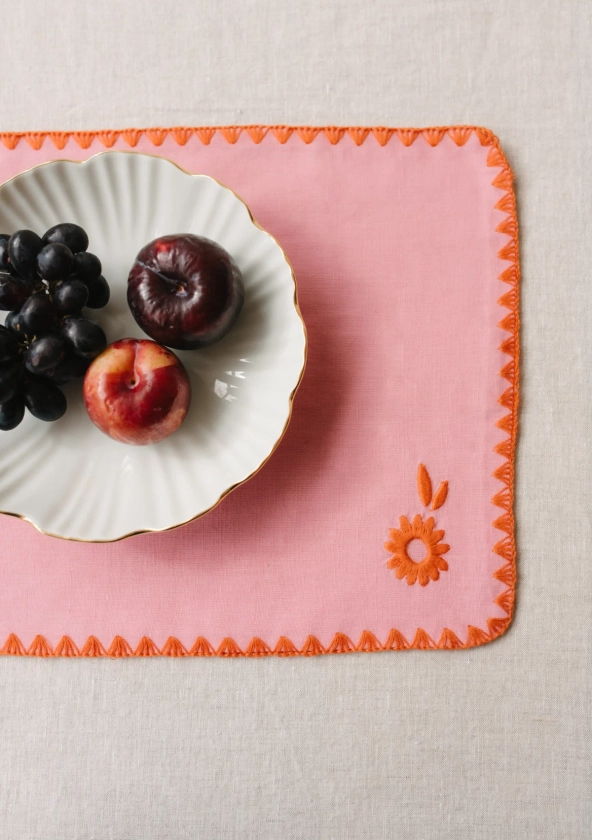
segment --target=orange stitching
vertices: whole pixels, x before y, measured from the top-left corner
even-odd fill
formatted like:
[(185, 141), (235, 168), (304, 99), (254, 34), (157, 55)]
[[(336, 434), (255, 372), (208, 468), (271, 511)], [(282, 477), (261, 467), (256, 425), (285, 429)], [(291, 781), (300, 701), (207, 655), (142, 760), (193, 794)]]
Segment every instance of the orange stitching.
[(380, 643), (374, 634), (369, 631), (363, 631), (356, 649), (357, 651), (366, 652), (370, 652), (379, 651), (383, 649)]
[[(385, 544), (385, 549), (393, 554), (387, 563), (387, 568), (395, 570), (396, 577), (400, 580), (406, 578), (408, 586), (419, 582), (422, 587), (427, 585), (431, 581), (439, 580), (440, 571), (447, 571), (449, 567), (447, 561), (441, 556), (450, 550), (450, 545), (439, 542), (446, 533), (442, 530), (433, 530), (434, 520), (432, 516), (424, 521), (420, 514), (416, 514), (411, 524), (406, 516), (400, 516), (400, 529), (389, 529), (389, 540)], [(423, 560), (415, 561), (409, 556), (408, 545), (417, 540), (423, 542), (426, 554)]]
[(136, 146), (143, 132), (139, 130), (131, 129), (122, 132), (123, 139), (132, 148)]
[(448, 481), (443, 481), (437, 491), (434, 495), (431, 507), (432, 511), (439, 509), (445, 502), (448, 494)]
[(385, 146), (389, 142), (391, 138), (395, 133), (395, 129), (391, 128), (379, 127), (372, 128), (373, 135), (381, 146)]
[[(500, 454), (503, 458), (508, 459), (511, 457), (511, 442), (509, 438), (495, 445), (495, 450), (497, 454)], [(511, 378), (509, 377), (510, 371), (506, 369), (511, 365), (507, 365), (500, 373), (500, 375), (507, 379)], [(513, 370), (514, 368), (513, 363), (511, 363), (512, 367), (511, 373), (513, 377)]]
[(21, 138), (22, 134), (8, 133), (0, 133), (0, 139), (5, 146), (10, 150), (13, 150), (16, 146)]
[[(366, 653), (390, 650), (410, 650), (461, 649), (475, 647), (491, 641), (502, 633), (510, 623), (510, 616), (503, 618), (487, 618), (489, 634), (477, 627), (467, 625), (467, 642), (462, 642), (454, 632), (445, 627), (437, 644), (421, 627), (417, 628), (412, 642), (408, 642), (399, 630), (391, 630), (383, 645), (370, 630), (364, 630), (357, 645), (343, 633), (336, 633), (327, 649), (323, 647), (316, 636), (309, 636), (300, 651), (287, 637), (281, 636), (273, 651), (262, 639), (254, 638), (244, 653), (231, 638), (225, 638), (216, 652), (208, 642), (205, 649), (201, 644), (192, 648), (193, 653), (186, 650), (179, 640), (171, 636), (160, 650), (148, 636), (143, 636), (134, 652), (118, 635), (114, 638), (107, 652), (95, 636), (90, 635), (81, 651), (68, 636), (64, 636), (53, 652), (45, 636), (36, 636), (28, 650), (24, 646), (18, 637), (11, 633), (0, 652), (2, 656), (110, 657), (116, 659), (134, 656), (216, 656), (239, 657), (282, 656), (316, 656), (321, 654)], [(500, 595), (499, 605), (506, 603)]]
[(348, 129), (348, 134), (352, 137), (357, 146), (361, 146), (370, 132), (369, 128), (354, 127)]
[[(424, 629), (418, 627), (411, 643), (396, 629), (391, 630), (383, 645), (371, 631), (364, 630), (357, 645), (344, 633), (336, 633), (328, 647), (324, 648), (316, 636), (309, 636), (300, 651), (287, 637), (281, 637), (273, 650), (261, 639), (256, 636), (243, 653), (231, 638), (225, 638), (216, 652), (205, 639), (200, 637), (189, 653), (178, 639), (170, 637), (160, 651), (149, 637), (142, 637), (134, 652), (123, 638), (116, 635), (107, 651), (94, 635), (88, 638), (83, 648), (79, 650), (69, 637), (63, 637), (54, 652), (45, 637), (36, 636), (28, 650), (14, 634), (10, 635), (0, 653), (7, 656), (66, 657), (109, 657), (113, 658), (144, 657), (220, 656), (225, 657), (308, 656), (360, 652), (373, 652), (416, 649), (464, 649), (480, 645), (491, 640), (504, 631), (510, 622), (510, 617), (488, 619), (489, 635), (480, 629), (469, 625), (467, 629), (467, 640), (464, 644), (453, 631), (445, 627), (437, 644)], [(503, 606), (506, 602), (501, 595), (496, 603)]]
[(10, 634), (0, 652), (0, 654), (9, 655), (14, 655), (23, 656), (28, 653), (18, 638), (15, 634)]
[(248, 134), (255, 144), (259, 144), (264, 138), (268, 131), (268, 127), (255, 125), (256, 126), (246, 126), (245, 129)]
[(509, 589), (502, 593), (495, 599), (495, 603), (509, 615), (511, 615), (511, 612), (513, 604), (513, 591)]
[(227, 126), (219, 129), (222, 135), (227, 142), (231, 144), (235, 144), (238, 140), (240, 135), (242, 132), (242, 127), (238, 126)]
[(281, 144), (285, 144), (291, 136), (294, 130), (292, 127), (286, 126), (276, 126), (271, 129), (272, 133)]
[(397, 129), (396, 134), (401, 141), (405, 146), (409, 146), (413, 144), (420, 132), (414, 129)]
[(191, 656), (214, 656), (215, 652), (213, 648), (209, 642), (204, 638), (200, 636), (196, 640), (193, 646), (188, 653)]
[(169, 133), (167, 129), (150, 129), (145, 131), (146, 135), (152, 144), (156, 146), (161, 146), (164, 141)]
[[(500, 376), (510, 383), (498, 400), (509, 412), (496, 425), (507, 434), (507, 438), (495, 447), (495, 451), (503, 458), (503, 464), (493, 472), (495, 477), (504, 487), (493, 496), (492, 503), (503, 510), (503, 514), (495, 519), (493, 526), (507, 535), (495, 545), (494, 551), (506, 561), (493, 575), (508, 588), (494, 602), (507, 614), (507, 618), (492, 618), (488, 620), (489, 639), (493, 640), (504, 632), (512, 621), (515, 598), (516, 572), (516, 555), (514, 509), (515, 460), (518, 418), (519, 394), (519, 286), (520, 272), (518, 258), (518, 226), (515, 196), (513, 190), (513, 175), (497, 139), (484, 128), (477, 132), (482, 145), (491, 145), (487, 158), (487, 166), (502, 168), (492, 181), (493, 185), (505, 193), (494, 206), (507, 216), (497, 226), (497, 231), (509, 236), (511, 240), (497, 253), (500, 259), (508, 261), (512, 264), (500, 273), (499, 279), (511, 288), (498, 299), (498, 304), (509, 310), (510, 314), (501, 320), (499, 327), (510, 334), (500, 345), (500, 350), (511, 357), (500, 371)], [(475, 641), (476, 637), (472, 635), (467, 641)]]
[(119, 138), (121, 132), (115, 131), (105, 131), (103, 132), (99, 132), (98, 135), (99, 140), (108, 148), (112, 148)]
[(161, 651), (161, 656), (180, 657), (189, 655), (186, 649), (179, 640), (173, 637), (169, 637), (165, 643)]
[(345, 135), (346, 129), (344, 128), (333, 126), (328, 126), (323, 129), (323, 132), (329, 141), (332, 145), (336, 145), (343, 137)]
[(427, 142), (433, 147), (438, 145), (442, 139), (445, 134), (447, 133), (447, 129), (443, 128), (430, 128), (422, 130), (422, 135)]
[(398, 630), (392, 629), (390, 632), (385, 645), (385, 650), (407, 650), (410, 646), (408, 642)]
[[(389, 529), (389, 540), (385, 544), (385, 549), (393, 554), (387, 563), (387, 568), (396, 570), (396, 577), (400, 580), (405, 577), (409, 586), (419, 581), (421, 586), (426, 586), (430, 580), (437, 581), (441, 571), (448, 571), (448, 562), (441, 556), (449, 551), (450, 546), (440, 541), (445, 534), (443, 530), (434, 530), (434, 518), (430, 517), (424, 521), (421, 515), (417, 514), (411, 524), (406, 516), (400, 516), (400, 529)], [(417, 473), (418, 494), (421, 502), (427, 509), (432, 501), (432, 482), (426, 467), (420, 463)], [(426, 552), (424, 559), (420, 561), (413, 561), (408, 552), (408, 545), (417, 540), (423, 542)], [(448, 483), (443, 481), (437, 492), (432, 509), (441, 507), (447, 498)]]
[(68, 142), (69, 136), (67, 133), (59, 132), (53, 132), (49, 135), (57, 150), (63, 150), (67, 142)]
[(467, 645), (474, 646), (478, 646), (491, 640), (487, 634), (487, 633), (476, 627), (469, 625), (468, 630), (467, 641)]
[(501, 259), (510, 261), (515, 262), (516, 258), (516, 245), (515, 241), (510, 241), (507, 245), (502, 248), (498, 253), (498, 257)]
[[(347, 132), (357, 145), (362, 145), (370, 135), (383, 147), (395, 136), (406, 146), (410, 146), (420, 133), (429, 144), (436, 146), (447, 134), (457, 146), (463, 146), (474, 132), (483, 146), (488, 147), (487, 166), (502, 168), (492, 183), (504, 193), (494, 207), (507, 215), (497, 226), (497, 231), (509, 236), (510, 240), (498, 253), (498, 257), (511, 263), (498, 277), (511, 288), (497, 302), (511, 313), (500, 322), (500, 328), (510, 333), (499, 347), (511, 359), (501, 368), (500, 375), (510, 383), (498, 401), (510, 412), (495, 423), (508, 437), (494, 447), (505, 463), (493, 473), (504, 487), (492, 497), (492, 504), (505, 512), (492, 523), (507, 535), (493, 548), (506, 562), (492, 575), (507, 587), (494, 601), (507, 615), (503, 618), (487, 619), (489, 634), (472, 626), (467, 627), (467, 641), (463, 644), (451, 630), (445, 627), (437, 644), (419, 627), (411, 645), (398, 630), (392, 628), (383, 646), (370, 631), (364, 631), (356, 647), (344, 634), (337, 634), (326, 650), (315, 636), (309, 636), (299, 651), (286, 636), (280, 637), (273, 651), (260, 639), (253, 639), (244, 654), (231, 638), (224, 639), (217, 651), (201, 636), (190, 650), (192, 656), (242, 656), (263, 655), (252, 651), (266, 650), (277, 656), (312, 655), (349, 651), (400, 650), (415, 648), (465, 649), (494, 640), (506, 630), (512, 619), (515, 599), (516, 559), (514, 504), (515, 460), (519, 395), (519, 296), (518, 225), (512, 173), (497, 139), (489, 129), (473, 126), (463, 126), (397, 129), (384, 127), (253, 126), (237, 126), (157, 129), (132, 129), (96, 132), (0, 132), (0, 141), (8, 150), (14, 150), (23, 137), (34, 148), (41, 148), (46, 137), (50, 137), (56, 148), (62, 150), (72, 137), (85, 150), (96, 139), (110, 149), (121, 136), (127, 145), (134, 148), (144, 134), (156, 145), (161, 145), (167, 133), (180, 145), (185, 145), (193, 134), (206, 146), (218, 131), (229, 143), (235, 143), (243, 130), (257, 145), (269, 131), (282, 143), (294, 132), (305, 144), (311, 144), (321, 132), (334, 144)], [(108, 655), (100, 640), (90, 635), (80, 651), (69, 636), (64, 636), (53, 651), (45, 638), (37, 635), (27, 650), (15, 634), (10, 634), (0, 651), (1, 655), (25, 656), (100, 657)], [(148, 637), (143, 637), (134, 652), (122, 637), (115, 637), (109, 648), (116, 656), (188, 656), (188, 651), (177, 638), (169, 637), (160, 651)], [(446, 499), (447, 483), (443, 482), (433, 498), (432, 509), (440, 507)]]
[(38, 133), (28, 133), (25, 135), (25, 139), (34, 150), (39, 150), (42, 146), (46, 136), (45, 134), (36, 132)]
[(508, 563), (497, 570), (494, 574), (494, 578), (505, 584), (509, 588), (513, 586), (515, 577), (513, 567), (511, 563)]
[(214, 136), (216, 132), (216, 129), (210, 128), (195, 128), (195, 133), (204, 145), (209, 145)]
[(321, 131), (321, 128), (309, 127), (297, 127), (296, 132), (301, 139), (307, 144), (311, 144)]
[(436, 644), (426, 632), (425, 630), (418, 628), (418, 629), (411, 645), (412, 648), (424, 650), (432, 649), (436, 649)]
[(56, 647), (54, 653), (55, 656), (64, 657), (77, 657), (81, 655), (79, 650), (70, 637), (64, 635)]
[(438, 643), (438, 648), (453, 649), (459, 649), (464, 647), (463, 643), (459, 640), (457, 636), (449, 628), (445, 628), (442, 633), (442, 634)]
[(511, 562), (512, 558), (512, 542), (510, 537), (506, 537), (498, 542), (494, 547), (493, 551), (503, 558), (509, 562)]
[(421, 503), (426, 507), (428, 507), (430, 503), (432, 495), (432, 486), (430, 477), (426, 467), (421, 463), (418, 468), (417, 477), (418, 491)]
[(243, 653), (236, 643), (232, 638), (225, 637), (222, 642), (216, 653), (218, 656), (231, 657), (236, 657), (244, 655)]
[(509, 217), (501, 222), (496, 228), (497, 232), (505, 233), (511, 236), (515, 236), (516, 232), (516, 225), (515, 220)]
[(245, 652), (245, 656), (252, 657), (259, 657), (272, 655), (272, 651), (267, 644), (257, 637), (254, 637), (249, 644)]
[(135, 656), (146, 657), (157, 656), (161, 654), (158, 649), (154, 644), (148, 637), (144, 636), (140, 641), (133, 655)]
[[(497, 421), (496, 426), (510, 435), (514, 426), (513, 419), (511, 414), (509, 414)], [(505, 348), (501, 344), (500, 349), (504, 349), (504, 352), (506, 352)], [(510, 353), (510, 350), (506, 351)], [(502, 507), (505, 505), (501, 505)], [(496, 502), (493, 503), (496, 504)]]
[(325, 650), (319, 641), (315, 636), (310, 635), (306, 640), (304, 646), (301, 651), (304, 656), (317, 655), (325, 652)]
[(217, 132), (230, 144), (236, 143), (242, 133), (246, 133), (255, 144), (259, 144), (267, 133), (271, 133), (283, 145), (294, 132), (306, 144), (312, 143), (320, 134), (324, 134), (331, 144), (336, 145), (347, 133), (357, 145), (362, 145), (371, 134), (381, 146), (386, 146), (394, 135), (406, 146), (411, 146), (420, 134), (432, 146), (437, 146), (446, 134), (459, 146), (463, 146), (474, 132), (483, 146), (492, 146), (487, 165), (509, 168), (495, 137), (490, 130), (475, 126), (429, 127), (423, 129), (355, 126), (324, 126), (251, 125), (247, 126), (228, 125), (192, 127), (180, 126), (168, 128), (156, 127), (95, 131), (45, 132), (10, 132), (0, 133), (0, 140), (8, 149), (13, 150), (23, 138), (36, 150), (41, 148), (46, 138), (50, 137), (56, 148), (62, 150), (72, 137), (82, 149), (88, 149), (95, 138), (107, 148), (112, 148), (120, 137), (131, 147), (136, 147), (141, 137), (145, 135), (153, 145), (160, 147), (169, 135), (179, 145), (185, 145), (194, 134), (204, 145), (208, 145)]
[(115, 636), (107, 652), (108, 656), (111, 657), (116, 658), (133, 656), (134, 654), (130, 646), (125, 639), (120, 636)]
[(488, 627), (491, 637), (495, 638), (503, 633), (510, 624), (510, 618), (508, 617), (506, 618), (491, 618), (487, 620)]
[(344, 633), (336, 633), (326, 653), (348, 653), (356, 649), (350, 639)]
[(296, 655), (300, 653), (290, 640), (283, 635), (278, 641), (275, 648), (273, 652), (275, 656), (291, 656)]
[(27, 652), (28, 656), (49, 657), (53, 656), (53, 651), (48, 643), (43, 636), (37, 635), (33, 641)]
[(507, 513), (497, 518), (493, 523), (494, 527), (500, 530), (504, 531), (508, 534), (511, 534), (512, 526), (511, 519)]
[[(507, 191), (511, 189), (512, 183), (512, 176), (509, 168), (505, 168), (495, 177), (492, 183), (495, 187)], [(511, 247), (516, 243), (510, 242), (508, 247)]]
[(178, 145), (184, 146), (188, 141), (193, 134), (193, 130), (189, 128), (180, 128), (171, 129), (170, 131)]
[(489, 146), (495, 144), (499, 145), (499, 143), (493, 134), (490, 130), (482, 127), (474, 127), (474, 130), (478, 137), (480, 141), (482, 146)]
[(448, 134), (458, 146), (463, 146), (467, 142), (471, 135), (473, 130), (471, 127), (464, 127), (459, 127), (448, 128)]
[(81, 656), (88, 657), (99, 657), (106, 656), (106, 652), (105, 649), (99, 640), (95, 636), (90, 636), (86, 642), (80, 653)]
[(77, 132), (73, 134), (75, 139), (79, 146), (83, 149), (89, 148), (95, 138), (99, 138), (97, 134), (92, 132)]

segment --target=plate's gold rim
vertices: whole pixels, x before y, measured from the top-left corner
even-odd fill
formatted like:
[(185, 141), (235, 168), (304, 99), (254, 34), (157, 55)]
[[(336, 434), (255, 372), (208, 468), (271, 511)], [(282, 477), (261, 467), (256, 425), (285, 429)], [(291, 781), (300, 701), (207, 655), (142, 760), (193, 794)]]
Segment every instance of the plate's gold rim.
[(302, 381), (306, 367), (308, 355), (308, 334), (299, 304), (296, 278), (291, 262), (277, 239), (257, 222), (249, 206), (233, 189), (212, 176), (190, 172), (177, 163), (162, 155), (126, 150), (104, 150), (79, 161), (66, 158), (57, 158), (37, 164), (0, 183), (0, 189), (34, 170), (56, 163), (86, 164), (98, 157), (118, 155), (131, 155), (154, 158), (165, 162), (175, 167), (187, 176), (209, 179), (230, 192), (244, 205), (253, 224), (274, 242), (279, 249), (290, 271), (294, 288), (293, 302), (296, 313), (301, 323), (304, 338), (303, 359), (301, 370), (296, 384), (289, 396), (288, 413), (286, 421), (270, 452), (254, 471), (225, 490), (215, 503), (205, 510), (179, 523), (163, 528), (136, 530), (112, 539), (85, 539), (77, 537), (70, 537), (46, 531), (25, 515), (10, 511), (0, 510), (0, 514), (14, 517), (28, 523), (41, 533), (47, 536), (66, 541), (93, 544), (109, 544), (122, 541), (131, 537), (146, 534), (164, 533), (184, 526), (206, 515), (216, 508), (230, 493), (257, 475), (277, 450), (287, 430), (292, 416), (294, 397)]

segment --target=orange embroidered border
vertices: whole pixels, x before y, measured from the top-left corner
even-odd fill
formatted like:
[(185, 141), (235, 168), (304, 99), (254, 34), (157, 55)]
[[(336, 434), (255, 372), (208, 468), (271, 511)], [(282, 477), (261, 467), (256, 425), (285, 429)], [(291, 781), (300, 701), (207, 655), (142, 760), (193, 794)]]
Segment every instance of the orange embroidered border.
[(371, 136), (383, 147), (394, 137), (406, 146), (410, 146), (420, 136), (432, 146), (436, 146), (447, 133), (459, 147), (465, 144), (474, 131), (483, 145), (497, 145), (497, 138), (487, 129), (476, 126), (435, 127), (423, 128), (355, 127), (328, 126), (324, 127), (275, 125), (255, 125), (233, 126), (151, 128), (96, 131), (45, 132), (26, 132), (0, 133), (0, 142), (12, 151), (22, 139), (38, 151), (49, 138), (58, 150), (63, 150), (71, 138), (83, 149), (88, 149), (95, 139), (106, 148), (112, 148), (120, 138), (130, 147), (136, 147), (141, 137), (145, 135), (154, 146), (160, 147), (168, 136), (183, 147), (193, 135), (205, 145), (209, 144), (217, 132), (230, 144), (236, 143), (242, 133), (246, 133), (255, 144), (259, 144), (269, 132), (283, 145), (295, 133), (304, 143), (310, 144), (322, 133), (334, 146), (347, 136), (359, 147)]
[(489, 148), (487, 165), (500, 170), (491, 183), (503, 193), (495, 207), (506, 215), (495, 230), (509, 236), (508, 242), (498, 253), (498, 257), (509, 265), (499, 276), (510, 288), (498, 301), (509, 312), (498, 324), (508, 335), (499, 347), (509, 358), (499, 373), (509, 384), (498, 402), (509, 411), (496, 425), (508, 436), (494, 448), (504, 461), (493, 474), (504, 485), (491, 502), (504, 512), (494, 520), (494, 527), (505, 534), (492, 549), (505, 561), (493, 576), (507, 587), (494, 601), (506, 613), (506, 617), (487, 619), (488, 632), (472, 626), (467, 627), (467, 638), (464, 643), (449, 629), (445, 627), (437, 643), (420, 627), (410, 643), (398, 630), (392, 629), (383, 644), (369, 631), (364, 631), (356, 645), (345, 634), (337, 633), (326, 649), (315, 636), (309, 636), (300, 650), (285, 636), (280, 637), (273, 649), (259, 638), (253, 638), (244, 651), (230, 638), (225, 638), (217, 649), (200, 636), (189, 650), (176, 638), (170, 636), (160, 650), (148, 636), (142, 638), (135, 650), (121, 636), (115, 636), (107, 650), (96, 637), (90, 636), (80, 650), (69, 636), (64, 636), (54, 650), (43, 636), (37, 635), (28, 648), (12, 633), (0, 650), (1, 655), (49, 657), (81, 657), (220, 656), (225, 657), (308, 656), (320, 654), (416, 649), (466, 649), (492, 641), (504, 633), (513, 618), (516, 578), (516, 555), (514, 509), (515, 458), (516, 449), (519, 391), (519, 294), (518, 224), (512, 172), (495, 135), (488, 128), (465, 126), (423, 128), (272, 126), (239, 126), (156, 128), (90, 132), (44, 132), (0, 133), (0, 141), (9, 149), (14, 149), (22, 139), (37, 151), (48, 137), (60, 151), (72, 137), (84, 150), (96, 139), (109, 149), (121, 138), (133, 148), (144, 134), (154, 146), (160, 146), (169, 135), (180, 145), (185, 145), (194, 134), (206, 146), (218, 131), (229, 144), (234, 144), (244, 131), (256, 145), (270, 132), (282, 145), (294, 134), (309, 145), (322, 133), (334, 146), (347, 135), (359, 146), (372, 136), (382, 147), (395, 138), (408, 147), (420, 136), (431, 146), (436, 146), (447, 134), (457, 145), (463, 146), (474, 132), (482, 145)]

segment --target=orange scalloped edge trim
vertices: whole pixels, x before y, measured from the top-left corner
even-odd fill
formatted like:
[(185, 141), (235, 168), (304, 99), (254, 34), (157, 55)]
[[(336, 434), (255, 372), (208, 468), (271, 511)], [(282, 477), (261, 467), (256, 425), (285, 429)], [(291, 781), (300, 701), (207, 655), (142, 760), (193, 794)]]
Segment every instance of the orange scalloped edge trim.
[(495, 135), (487, 159), (487, 166), (500, 169), (491, 183), (503, 193), (494, 207), (505, 215), (495, 230), (508, 236), (508, 242), (498, 251), (498, 257), (508, 263), (498, 278), (510, 287), (498, 300), (498, 304), (509, 311), (497, 325), (509, 335), (501, 342), (499, 349), (509, 357), (499, 374), (508, 384), (498, 401), (508, 412), (495, 424), (506, 433), (506, 438), (494, 448), (504, 461), (492, 474), (504, 485), (492, 498), (493, 505), (501, 509), (502, 513), (493, 522), (494, 527), (505, 534), (495, 545), (493, 551), (503, 559), (503, 565), (494, 572), (494, 577), (507, 587), (494, 601), (504, 611), (507, 617), (488, 620), (489, 641), (501, 636), (511, 623), (514, 611), (516, 580), (516, 551), (514, 505), (515, 479), (515, 459), (518, 428), (520, 349), (519, 334), (519, 294), (520, 274), (518, 240), (518, 225), (516, 201), (513, 185), (514, 175)]
[(372, 135), (383, 147), (395, 136), (408, 147), (420, 136), (433, 148), (447, 135), (459, 146), (464, 145), (474, 131), (483, 146), (489, 147), (487, 165), (500, 170), (491, 183), (503, 193), (494, 207), (506, 214), (495, 230), (509, 236), (508, 242), (498, 251), (498, 257), (509, 263), (498, 278), (510, 287), (497, 302), (509, 312), (497, 325), (508, 334), (499, 347), (509, 358), (499, 374), (509, 383), (498, 402), (509, 411), (496, 425), (508, 435), (494, 449), (504, 460), (493, 474), (504, 486), (492, 499), (492, 504), (504, 511), (493, 522), (494, 527), (505, 534), (492, 549), (505, 561), (493, 576), (507, 587), (494, 601), (507, 616), (487, 619), (488, 632), (469, 624), (465, 643), (446, 627), (436, 643), (423, 628), (418, 628), (411, 643), (397, 629), (392, 629), (383, 645), (371, 631), (364, 630), (356, 646), (344, 633), (337, 633), (326, 649), (314, 635), (309, 636), (300, 650), (287, 637), (281, 636), (273, 649), (260, 638), (254, 637), (244, 651), (230, 638), (225, 638), (216, 650), (204, 637), (198, 637), (189, 651), (176, 637), (169, 637), (160, 650), (149, 637), (143, 637), (134, 651), (122, 636), (115, 636), (107, 650), (96, 637), (90, 636), (80, 650), (69, 636), (64, 636), (54, 650), (43, 636), (37, 635), (27, 650), (16, 635), (10, 634), (0, 651), (0, 655), (49, 657), (105, 657), (116, 658), (161, 656), (180, 657), (211, 656), (234, 657), (296, 656), (417, 649), (467, 649), (493, 641), (506, 631), (512, 620), (515, 601), (516, 573), (516, 554), (514, 504), (515, 459), (518, 424), (520, 346), (519, 341), (519, 288), (518, 223), (512, 171), (496, 137), (489, 129), (473, 126), (461, 126), (424, 128), (268, 126), (219, 126), (221, 127), (129, 129), (120, 131), (0, 133), (0, 142), (12, 150), (24, 138), (34, 149), (39, 150), (48, 136), (61, 151), (72, 136), (84, 150), (96, 139), (110, 149), (120, 136), (133, 148), (144, 133), (155, 146), (160, 146), (170, 134), (179, 145), (185, 145), (193, 133), (207, 146), (217, 131), (232, 145), (244, 131), (256, 145), (270, 132), (282, 145), (294, 133), (308, 145), (323, 133), (334, 146), (348, 134), (359, 147)]
[(469, 625), (467, 629), (467, 640), (464, 644), (448, 627), (443, 630), (438, 642), (434, 641), (425, 630), (418, 628), (412, 642), (407, 641), (398, 630), (391, 630), (385, 642), (381, 643), (371, 631), (363, 631), (357, 645), (344, 633), (336, 633), (328, 647), (324, 647), (316, 636), (309, 636), (300, 650), (286, 637), (280, 637), (273, 649), (258, 637), (253, 638), (243, 651), (232, 638), (224, 638), (216, 650), (203, 637), (199, 637), (189, 651), (176, 637), (169, 637), (160, 650), (149, 637), (144, 636), (134, 650), (122, 636), (115, 636), (107, 649), (96, 637), (90, 636), (80, 650), (69, 636), (64, 636), (54, 650), (43, 636), (37, 635), (27, 650), (16, 635), (11, 633), (0, 651), (0, 655), (11, 656), (90, 658), (118, 658), (163, 656), (174, 657), (243, 657), (258, 658), (271, 656), (284, 657), (361, 652), (376, 652), (392, 650), (429, 649), (463, 649), (478, 646), (495, 638), (500, 625), (506, 625), (507, 619), (489, 619), (489, 633)]
[(490, 130), (477, 126), (432, 127), (422, 128), (402, 128), (351, 126), (303, 126), (254, 124), (250, 125), (237, 125), (192, 127), (182, 126), (166, 128), (160, 127), (94, 131), (74, 131), (60, 132), (44, 131), (22, 132), (0, 132), (0, 142), (11, 151), (23, 140), (38, 151), (49, 138), (58, 150), (63, 150), (69, 141), (73, 140), (83, 149), (88, 149), (95, 139), (109, 150), (120, 138), (131, 148), (136, 147), (141, 137), (146, 136), (153, 146), (160, 147), (169, 136), (179, 145), (184, 146), (193, 135), (204, 145), (208, 145), (218, 132), (228, 143), (234, 144), (244, 132), (255, 144), (259, 144), (268, 133), (283, 145), (294, 134), (308, 145), (323, 134), (334, 146), (347, 136), (358, 146), (372, 138), (382, 146), (386, 146), (394, 137), (406, 146), (410, 146), (421, 136), (429, 145), (436, 146), (446, 134), (459, 146), (464, 145), (474, 131), (483, 146), (497, 144), (497, 140)]

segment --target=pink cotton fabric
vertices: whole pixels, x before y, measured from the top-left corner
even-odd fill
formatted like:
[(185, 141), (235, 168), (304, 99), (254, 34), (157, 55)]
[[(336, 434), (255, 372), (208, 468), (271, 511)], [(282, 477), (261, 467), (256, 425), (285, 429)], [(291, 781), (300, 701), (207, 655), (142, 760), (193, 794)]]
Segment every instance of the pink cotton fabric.
[[(218, 132), (207, 146), (194, 136), (182, 147), (170, 137), (158, 148), (143, 136), (135, 150), (165, 156), (191, 171), (215, 176), (246, 200), (258, 222), (278, 239), (293, 265), (309, 341), (308, 364), (286, 436), (266, 467), (206, 516), (175, 531), (134, 537), (115, 544), (94, 545), (68, 542), (38, 534), (27, 522), (0, 516), (0, 646), (11, 632), (27, 647), (38, 633), (54, 646), (67, 634), (80, 648), (91, 634), (108, 647), (115, 635), (124, 637), (133, 649), (144, 635), (160, 647), (173, 635), (189, 649), (199, 635), (216, 647), (229, 636), (244, 650), (254, 636), (273, 646), (284, 635), (299, 649), (310, 634), (327, 647), (338, 631), (355, 642), (368, 629), (383, 644), (394, 627), (410, 640), (421, 627), (436, 641), (447, 627), (465, 642), (469, 624), (487, 631), (487, 619), (507, 616), (494, 600), (507, 588), (492, 575), (504, 563), (492, 548), (502, 536), (492, 523), (501, 512), (491, 501), (502, 485), (491, 475), (503, 460), (493, 449), (505, 436), (495, 424), (507, 411), (497, 402), (506, 384), (498, 373), (508, 359), (498, 348), (507, 334), (497, 325), (505, 313), (497, 301), (508, 288), (497, 278), (506, 266), (497, 255), (509, 238), (495, 229), (505, 214), (494, 208), (502, 193), (491, 184), (497, 170), (486, 165), (488, 151), (474, 134), (460, 147), (447, 135), (434, 148), (420, 136), (409, 148), (395, 139), (383, 147), (371, 137), (358, 147), (349, 136), (333, 146), (323, 134), (307, 145), (295, 134), (283, 145), (269, 133), (258, 146), (244, 133), (231, 145)], [(433, 514), (447, 544), (449, 570), (426, 586), (410, 586), (388, 569), (384, 543), (402, 515), (427, 514), (418, 497), (416, 476), (419, 463), (427, 466), (435, 486), (449, 481), (447, 504)], [(51, 158), (82, 159), (104, 149), (96, 140), (84, 151), (71, 139), (60, 153), (48, 139), (37, 152), (22, 140), (14, 150), (0, 148), (0, 180)], [(121, 138), (113, 148), (128, 148)]]

